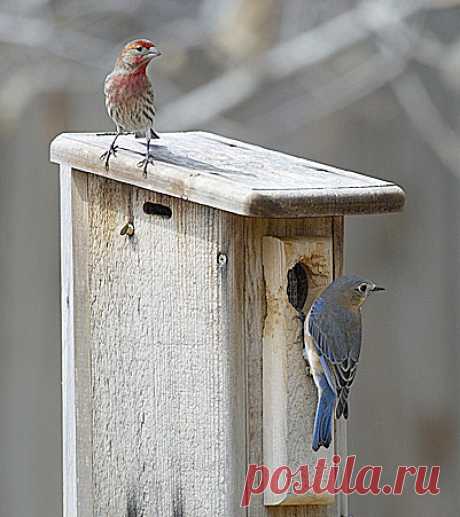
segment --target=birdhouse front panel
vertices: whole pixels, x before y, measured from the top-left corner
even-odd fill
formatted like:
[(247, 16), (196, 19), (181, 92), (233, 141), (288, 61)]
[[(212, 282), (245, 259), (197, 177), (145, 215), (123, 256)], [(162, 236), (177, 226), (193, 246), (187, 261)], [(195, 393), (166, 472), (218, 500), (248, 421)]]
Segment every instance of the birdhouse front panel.
[[(241, 494), (245, 468), (245, 449), (234, 444), (245, 444), (245, 384), (242, 378), (242, 342), (236, 336), (232, 319), (235, 276), (241, 265), (235, 258), (235, 243), (230, 237), (233, 216), (208, 207), (186, 202), (101, 178), (74, 173), (79, 179), (81, 190), (87, 201), (83, 206), (87, 223), (86, 251), (87, 263), (88, 341), (79, 345), (86, 348), (88, 372), (83, 379), (76, 371), (77, 389), (91, 393), (79, 403), (77, 418), (84, 418), (90, 423), (85, 446), (91, 472), (92, 516), (177, 515), (180, 510), (186, 515), (239, 515), (237, 498), (229, 494)], [(172, 212), (170, 217), (148, 213), (150, 205), (166, 207)], [(134, 233), (131, 237), (119, 235), (127, 220), (133, 221)]]

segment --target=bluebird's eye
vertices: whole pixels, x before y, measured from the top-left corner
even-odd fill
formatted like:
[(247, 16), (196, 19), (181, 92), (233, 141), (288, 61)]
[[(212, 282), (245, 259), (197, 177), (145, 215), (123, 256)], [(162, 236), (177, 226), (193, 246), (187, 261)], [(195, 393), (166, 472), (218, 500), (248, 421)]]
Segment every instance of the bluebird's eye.
[(358, 291), (363, 294), (365, 293), (367, 289), (367, 285), (366, 284), (362, 284), (358, 287)]
[(139, 46), (135, 49), (139, 52), (142, 52), (143, 48), (142, 46)]

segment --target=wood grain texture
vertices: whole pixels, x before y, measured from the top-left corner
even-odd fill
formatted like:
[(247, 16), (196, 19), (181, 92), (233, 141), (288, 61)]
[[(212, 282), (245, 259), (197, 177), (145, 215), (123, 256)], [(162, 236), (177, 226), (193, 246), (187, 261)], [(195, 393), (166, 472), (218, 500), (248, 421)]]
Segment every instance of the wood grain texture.
[(87, 209), (87, 187), (88, 175), (70, 170), (70, 166), (63, 165), (60, 172), (61, 210), (61, 257), (62, 291), (61, 297), (62, 319), (62, 379), (63, 403), (63, 517), (92, 517), (92, 447), (91, 442), (92, 436), (91, 425), (92, 413), (88, 305), (88, 293), (87, 234), (88, 230)]
[[(244, 238), (241, 259), (245, 265), (243, 285), (244, 285), (244, 297), (243, 304), (245, 317), (243, 321), (243, 340), (246, 344), (246, 353), (248, 392), (247, 422), (248, 430), (248, 463), (262, 464), (264, 460), (263, 447), (263, 335), (266, 311), (266, 300), (263, 266), (263, 237), (270, 236), (280, 238), (332, 238), (337, 239), (334, 230), (334, 218), (323, 218), (285, 219), (281, 220), (252, 218), (244, 220)], [(262, 496), (254, 496), (248, 511), (248, 517), (340, 517), (338, 500), (332, 505), (322, 505), (266, 507)]]
[[(245, 399), (242, 365), (242, 345), (232, 315), (240, 309), (233, 299), (237, 274), (235, 241), (230, 239), (234, 216), (205, 207), (91, 176), (89, 184), (89, 280), (92, 360), (93, 420), (93, 471), (94, 515), (112, 517), (129, 515), (194, 516), (236, 516), (246, 514), (239, 507), (246, 462)], [(166, 219), (144, 214), (142, 207), (146, 200), (171, 207), (172, 219)], [(122, 237), (119, 233), (131, 212), (135, 231), (133, 238)], [(218, 256), (221, 252), (227, 256), (227, 263), (219, 267)]]
[(144, 178), (136, 165), (145, 149), (144, 143), (128, 135), (119, 138), (119, 151), (112, 161), (108, 173), (99, 157), (109, 147), (112, 137), (92, 134), (61, 134), (51, 144), (51, 160), (60, 163), (70, 163), (75, 168), (154, 191), (246, 216), (281, 218), (387, 212), (400, 210), (404, 204), (405, 196), (401, 188), (389, 182), (288, 155), (208, 133), (191, 132), (162, 134), (152, 147), (155, 165), (149, 168), (148, 178)]
[[(111, 517), (141, 515), (235, 517), (239, 516), (336, 517), (338, 505), (266, 508), (262, 496), (255, 496), (247, 510), (239, 508), (248, 463), (263, 463), (263, 332), (266, 309), (266, 299), (263, 266), (263, 237), (334, 239), (334, 250), (342, 249), (336, 243), (338, 218), (275, 219), (246, 218), (73, 170), (74, 195), (79, 194), (70, 213), (63, 210), (63, 221), (72, 221), (73, 237), (68, 234), (69, 223), (63, 224), (63, 255), (77, 257), (72, 266), (63, 266), (63, 285), (77, 284), (79, 295), (72, 295), (78, 340), (64, 334), (65, 407), (70, 415), (65, 430), (68, 453), (69, 500), (74, 506), (65, 517)], [(171, 220), (144, 214), (144, 201), (164, 204), (172, 209)], [(119, 234), (128, 219), (134, 224), (135, 234), (130, 238)], [(76, 348), (69, 356), (69, 343)], [(64, 327), (69, 319), (64, 313)], [(218, 261), (222, 253), (227, 260)]]
[[(266, 290), (267, 310), (264, 326), (263, 351), (264, 415), (263, 422), (264, 444), (264, 463), (274, 469), (282, 465), (288, 465), (294, 473), (300, 465), (307, 465), (312, 474), (318, 460), (324, 457), (327, 465), (331, 466), (335, 440), (329, 449), (322, 448), (317, 452), (312, 451), (311, 444), (317, 401), (317, 391), (311, 376), (306, 374), (306, 364), (302, 354), (303, 348), (301, 325), (297, 312), (289, 302), (287, 294), (288, 286), (288, 271), (298, 263), (304, 264), (308, 270), (308, 295), (304, 309), (306, 314), (312, 303), (321, 292), (333, 279), (333, 237), (320, 237), (285, 238), (265, 237), (263, 241), (263, 260)], [(329, 494), (314, 494), (296, 495), (291, 491), (286, 494), (278, 495), (269, 490), (264, 493), (265, 505), (330, 504), (334, 503), (334, 496)]]

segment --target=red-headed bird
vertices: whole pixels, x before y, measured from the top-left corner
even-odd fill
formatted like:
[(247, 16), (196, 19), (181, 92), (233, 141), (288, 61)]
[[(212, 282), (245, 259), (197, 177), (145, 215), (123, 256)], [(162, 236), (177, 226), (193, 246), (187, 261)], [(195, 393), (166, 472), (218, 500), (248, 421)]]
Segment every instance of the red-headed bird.
[(114, 69), (105, 79), (104, 88), (106, 108), (110, 117), (116, 125), (117, 132), (108, 150), (100, 156), (105, 160), (105, 166), (108, 171), (110, 156), (115, 156), (118, 148), (115, 144), (119, 135), (124, 132), (131, 132), (145, 134), (147, 143), (145, 158), (137, 164), (143, 168), (144, 177), (147, 175), (147, 167), (149, 163), (154, 164), (153, 159), (150, 155), (150, 139), (159, 137), (153, 128), (155, 115), (154, 94), (151, 82), (146, 73), (147, 66), (153, 58), (157, 57), (162, 54), (151, 41), (144, 39), (139, 39), (126, 44), (117, 58)]

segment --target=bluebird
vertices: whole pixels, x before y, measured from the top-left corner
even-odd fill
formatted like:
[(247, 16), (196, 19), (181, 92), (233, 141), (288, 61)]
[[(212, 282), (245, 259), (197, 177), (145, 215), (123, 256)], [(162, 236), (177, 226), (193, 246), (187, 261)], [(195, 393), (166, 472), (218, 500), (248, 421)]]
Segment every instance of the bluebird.
[(355, 275), (340, 277), (330, 284), (314, 302), (305, 320), (305, 340), (304, 357), (308, 364), (318, 391), (318, 401), (313, 430), (312, 448), (315, 452), (322, 446), (329, 447), (332, 437), (332, 424), (335, 413), (337, 419), (341, 417), (348, 418), (348, 395), (355, 376), (360, 353), (362, 328), (361, 317), (361, 307), (371, 292), (385, 290), (368, 280)]

